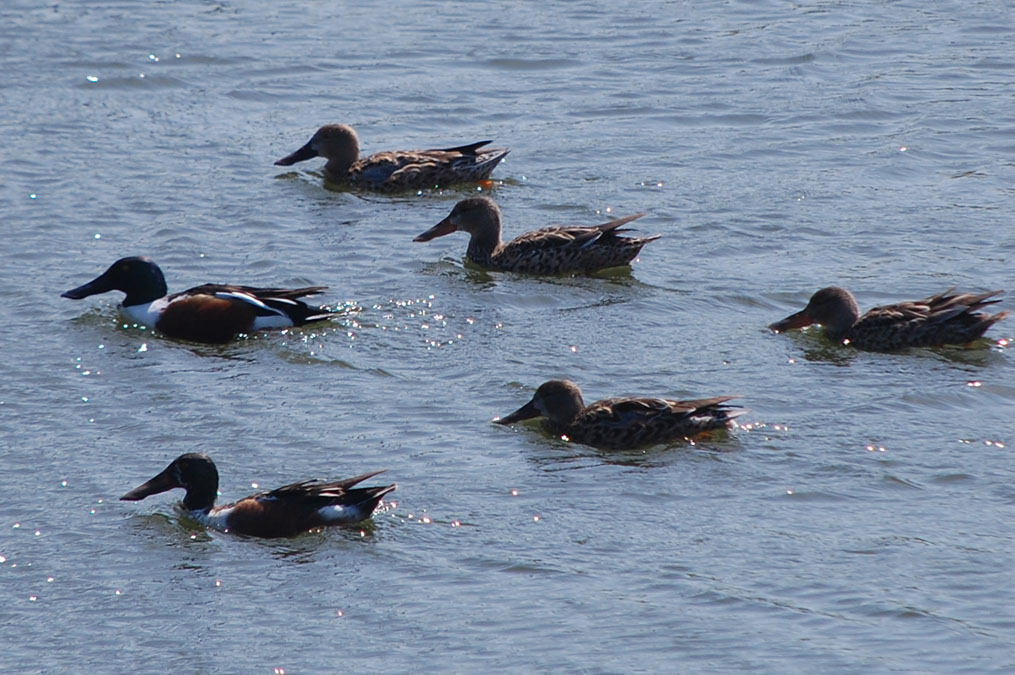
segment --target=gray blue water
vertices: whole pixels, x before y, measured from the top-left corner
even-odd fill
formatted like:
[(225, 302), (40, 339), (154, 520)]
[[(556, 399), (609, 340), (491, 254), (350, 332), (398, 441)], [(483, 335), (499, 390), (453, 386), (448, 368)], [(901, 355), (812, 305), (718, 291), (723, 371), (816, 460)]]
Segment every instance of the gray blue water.
[[(0, 9), (2, 278), (4, 376), (0, 391), (0, 669), (4, 672), (742, 672), (1011, 672), (1015, 667), (1015, 319), (1002, 322), (974, 347), (872, 355), (830, 345), (814, 333), (773, 335), (764, 326), (801, 307), (815, 289), (835, 283), (853, 290), (863, 308), (947, 289), (1009, 291), (1002, 308), (1015, 309), (1015, 17), (1009, 2), (845, 2), (501, 3), (93, 2), (44, 3), (10, 0)], [(488, 139), (513, 151), (494, 174), (507, 237), (555, 222), (591, 224), (643, 210), (639, 233), (661, 233), (629, 271), (578, 279), (533, 279), (468, 269), (461, 233), (418, 245), (411, 238), (443, 218), (468, 189), (389, 197), (323, 189), (316, 161), (283, 170), (272, 165), (328, 121), (354, 125), (366, 151), (447, 146)], [(175, 291), (206, 282), (331, 286), (322, 300), (346, 311), (333, 323), (212, 348), (176, 342), (120, 325), (116, 293), (72, 303), (59, 294), (92, 278), (122, 255), (155, 258)], [(207, 451), (218, 463), (224, 500), (308, 477), (343, 477), (382, 468), (399, 489), (370, 525), (271, 542), (199, 530), (176, 510), (177, 492), (131, 504), (116, 499), (186, 451)], [(522, 405), (542, 381), (561, 376), (580, 382), (588, 400), (628, 394), (689, 398), (736, 393), (750, 409), (743, 429), (697, 442), (617, 454), (554, 440), (534, 425), (499, 427), (489, 421)]]

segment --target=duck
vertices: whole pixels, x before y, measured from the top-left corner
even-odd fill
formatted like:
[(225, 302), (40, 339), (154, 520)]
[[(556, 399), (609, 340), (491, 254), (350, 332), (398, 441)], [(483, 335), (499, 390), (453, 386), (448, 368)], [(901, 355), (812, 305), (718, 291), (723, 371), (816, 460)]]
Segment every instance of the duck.
[(219, 480), (217, 467), (208, 455), (201, 453), (185, 453), (173, 460), (162, 472), (120, 497), (124, 501), (135, 501), (176, 488), (183, 488), (186, 492), (182, 501), (183, 507), (194, 520), (206, 527), (225, 532), (263, 538), (291, 537), (311, 530), (328, 526), (358, 523), (370, 517), (384, 496), (397, 488), (397, 484), (360, 488), (354, 486), (384, 471), (375, 471), (339, 481), (305, 480), (255, 494), (226, 505), (215, 506)]
[(238, 335), (262, 330), (287, 328), (327, 319), (334, 314), (333, 310), (309, 306), (298, 298), (323, 292), (327, 286), (316, 286), (292, 289), (280, 288), (262, 288), (234, 285), (206, 284), (167, 296), (167, 286), (161, 269), (148, 257), (133, 256), (119, 259), (97, 278), (83, 285), (63, 293), (62, 297), (78, 300), (93, 295), (117, 290), (127, 294), (119, 308), (121, 313), (132, 321), (155, 329), (169, 337), (214, 344), (229, 342)]
[(833, 286), (820, 289), (814, 293), (804, 309), (770, 325), (769, 329), (777, 333), (817, 323), (823, 326), (825, 335), (831, 340), (862, 350), (887, 352), (912, 348), (966, 344), (980, 338), (992, 325), (1008, 316), (1008, 311), (990, 314), (976, 310), (1001, 301), (995, 298), (1004, 291), (998, 290), (981, 293), (955, 293), (955, 287), (924, 299), (874, 307), (861, 316), (858, 304), (850, 291)]
[(420, 150), (400, 150), (379, 152), (360, 159), (358, 136), (353, 128), (344, 124), (330, 124), (320, 127), (306, 144), (292, 153), (276, 161), (274, 165), (287, 166), (319, 156), (328, 160), (324, 167), (325, 178), (330, 182), (384, 192), (426, 189), (466, 182), (476, 182), (486, 180), (495, 168), (511, 150), (507, 148), (484, 148), (493, 141), (483, 141), (451, 148)]
[(499, 207), (490, 197), (478, 196), (458, 201), (448, 216), (428, 230), (414, 238), (414, 242), (424, 242), (461, 230), (471, 235), (466, 255), (472, 263), (489, 270), (544, 275), (590, 274), (603, 269), (627, 265), (635, 258), (646, 244), (661, 237), (657, 235), (645, 237), (622, 237), (620, 227), (644, 216), (644, 213), (638, 213), (595, 226), (553, 226), (527, 232), (506, 243), (502, 243), (502, 215)]
[(703, 399), (682, 401), (653, 397), (619, 397), (597, 401), (586, 406), (579, 386), (571, 380), (551, 380), (541, 384), (529, 402), (510, 414), (493, 420), (495, 424), (506, 425), (530, 418), (544, 417), (551, 432), (568, 440), (603, 449), (617, 450), (690, 439), (702, 433), (735, 427), (734, 419), (747, 412), (744, 408), (724, 405), (739, 396), (721, 396)]

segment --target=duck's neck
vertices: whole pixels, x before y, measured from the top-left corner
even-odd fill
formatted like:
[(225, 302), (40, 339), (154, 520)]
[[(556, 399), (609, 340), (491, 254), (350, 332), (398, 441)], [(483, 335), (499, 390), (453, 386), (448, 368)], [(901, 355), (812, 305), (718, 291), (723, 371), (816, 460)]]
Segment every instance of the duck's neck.
[(164, 277), (158, 268), (152, 268), (143, 276), (139, 276), (131, 285), (125, 288), (120, 288), (127, 294), (121, 304), (125, 307), (131, 307), (139, 305), (146, 305), (166, 296), (168, 291)]
[(343, 181), (347, 179), (351, 168), (358, 161), (358, 146), (354, 146), (337, 151), (328, 157), (328, 160), (324, 167), (324, 171), (327, 176), (339, 181)]
[(844, 303), (839, 310), (833, 316), (825, 317), (821, 322), (824, 327), (825, 331), (827, 337), (834, 341), (840, 341), (846, 338), (850, 331), (860, 318), (859, 309), (855, 302), (853, 301), (848, 303)]
[(217, 495), (217, 479), (212, 480), (209, 476), (209, 478), (193, 482), (186, 487), (186, 493), (182, 502), (185, 508), (189, 511), (198, 511), (207, 513), (214, 505)]
[(499, 253), (502, 246), (499, 228), (495, 230), (486, 230), (471, 234), (470, 240), (467, 250), (467, 255), (471, 261), (481, 266), (490, 264), (495, 256)]
[(581, 396), (559, 401), (548, 415), (551, 425), (560, 430), (565, 429), (573, 423), (585, 407)]

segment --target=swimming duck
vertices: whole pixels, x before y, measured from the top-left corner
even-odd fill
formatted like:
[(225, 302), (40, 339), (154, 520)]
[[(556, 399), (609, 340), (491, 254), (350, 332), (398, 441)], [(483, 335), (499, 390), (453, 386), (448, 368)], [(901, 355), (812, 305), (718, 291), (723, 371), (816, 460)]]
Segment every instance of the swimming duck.
[(425, 232), (415, 237), (414, 242), (424, 242), (460, 230), (470, 234), (467, 256), (474, 264), (493, 270), (548, 275), (586, 273), (629, 264), (638, 254), (644, 245), (662, 236), (637, 237), (619, 237), (620, 227), (646, 215), (642, 212), (595, 226), (554, 226), (527, 232), (506, 243), (501, 241), (501, 211), (494, 201), (486, 197), (473, 197), (458, 202), (447, 217)]
[(861, 349), (873, 351), (893, 351), (906, 348), (968, 343), (981, 337), (990, 326), (1009, 315), (1007, 311), (991, 315), (976, 310), (1001, 300), (992, 298), (1004, 292), (1000, 290), (977, 294), (965, 293), (954, 293), (954, 287), (941, 293), (920, 300), (875, 307), (861, 316), (857, 302), (849, 291), (838, 287), (827, 287), (815, 292), (804, 309), (770, 325), (771, 330), (780, 332), (817, 323), (822, 325), (828, 339)]
[(375, 487), (353, 488), (357, 484), (382, 472), (377, 471), (338, 481), (306, 480), (249, 496), (230, 504), (215, 507), (219, 479), (217, 468), (209, 456), (199, 453), (188, 453), (179, 456), (156, 476), (122, 496), (120, 500), (135, 501), (176, 488), (186, 489), (182, 504), (192, 518), (204, 526), (223, 531), (265, 538), (290, 537), (319, 527), (356, 523), (369, 518), (385, 494), (396, 489), (396, 484)]
[(483, 141), (457, 147), (442, 149), (390, 151), (376, 153), (364, 158), (359, 158), (359, 138), (350, 126), (342, 124), (330, 124), (321, 127), (304, 146), (287, 156), (276, 161), (276, 165), (286, 166), (318, 156), (327, 158), (323, 173), (329, 181), (380, 191), (395, 191), (444, 187), (452, 184), (485, 180), (510, 150), (506, 148), (482, 148), (492, 141)]
[(121, 313), (133, 321), (156, 329), (167, 336), (208, 343), (224, 343), (243, 333), (296, 326), (329, 318), (333, 312), (327, 309), (311, 307), (297, 298), (323, 292), (328, 287), (318, 286), (293, 289), (275, 288), (261, 288), (233, 285), (207, 284), (169, 295), (163, 274), (159, 267), (147, 257), (125, 257), (115, 262), (99, 277), (88, 283), (63, 293), (62, 297), (77, 299), (114, 290), (127, 294), (120, 306)]
[(647, 397), (611, 398), (585, 405), (579, 386), (570, 380), (551, 380), (542, 384), (528, 403), (505, 417), (494, 419), (495, 423), (503, 425), (541, 416), (547, 418), (546, 424), (552, 432), (569, 440), (604, 449), (622, 449), (687, 439), (704, 432), (732, 427), (734, 418), (744, 414), (746, 409), (722, 405), (738, 396), (723, 396), (697, 400), (681, 401)]

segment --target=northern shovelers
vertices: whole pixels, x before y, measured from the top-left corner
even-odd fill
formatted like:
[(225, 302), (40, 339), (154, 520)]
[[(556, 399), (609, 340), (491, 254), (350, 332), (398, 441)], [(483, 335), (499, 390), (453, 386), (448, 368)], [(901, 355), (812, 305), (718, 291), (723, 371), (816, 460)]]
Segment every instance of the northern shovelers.
[(574, 382), (566, 380), (551, 380), (542, 384), (529, 402), (511, 414), (492, 421), (503, 425), (541, 416), (547, 418), (546, 423), (551, 431), (569, 440), (604, 449), (624, 449), (691, 438), (703, 432), (733, 427), (733, 419), (747, 412), (742, 408), (722, 405), (738, 396), (723, 396), (697, 400), (679, 401), (660, 398), (639, 397), (605, 399), (585, 406), (580, 389)]
[(1009, 315), (1007, 311), (991, 315), (976, 310), (1001, 300), (992, 298), (1004, 292), (1000, 290), (977, 294), (955, 293), (953, 288), (921, 300), (904, 302), (872, 308), (862, 316), (854, 296), (847, 290), (837, 287), (827, 287), (815, 292), (804, 309), (770, 325), (771, 330), (780, 332), (817, 323), (823, 326), (828, 339), (861, 349), (873, 351), (893, 351), (913, 347), (921, 347), (968, 343), (981, 337), (990, 326)]
[(359, 483), (382, 472), (377, 471), (338, 481), (306, 480), (249, 496), (228, 505), (215, 506), (219, 479), (217, 468), (209, 456), (199, 453), (187, 453), (178, 457), (156, 476), (122, 496), (120, 500), (135, 501), (176, 488), (186, 489), (182, 504), (193, 519), (207, 527), (227, 532), (267, 538), (290, 537), (320, 527), (356, 523), (369, 518), (384, 496), (397, 488), (397, 484), (363, 488), (353, 488)]
[(288, 166), (320, 155), (328, 160), (324, 168), (325, 177), (330, 181), (378, 191), (395, 191), (444, 187), (452, 184), (485, 180), (510, 150), (506, 148), (482, 148), (492, 141), (484, 141), (447, 149), (412, 150), (379, 152), (363, 158), (359, 158), (359, 138), (350, 126), (342, 124), (330, 124), (321, 127), (304, 146), (287, 156), (276, 161), (275, 165)]
[(127, 294), (120, 306), (121, 313), (136, 322), (156, 329), (167, 336), (208, 343), (224, 343), (243, 333), (296, 326), (329, 318), (334, 312), (325, 308), (311, 307), (297, 298), (323, 292), (328, 287), (318, 286), (293, 289), (275, 288), (261, 288), (233, 285), (207, 284), (169, 295), (163, 274), (159, 267), (147, 257), (125, 257), (115, 262), (101, 275), (91, 282), (63, 293), (62, 297), (77, 299), (114, 290)]
[(506, 243), (501, 240), (501, 211), (494, 201), (486, 197), (473, 197), (458, 202), (446, 218), (425, 232), (415, 237), (414, 241), (423, 242), (460, 230), (470, 234), (467, 256), (474, 264), (493, 270), (548, 275), (590, 273), (607, 268), (627, 265), (636, 257), (644, 245), (658, 238), (662, 235), (636, 238), (617, 236), (624, 231), (619, 227), (646, 215), (639, 213), (595, 226), (554, 226), (528, 232)]

